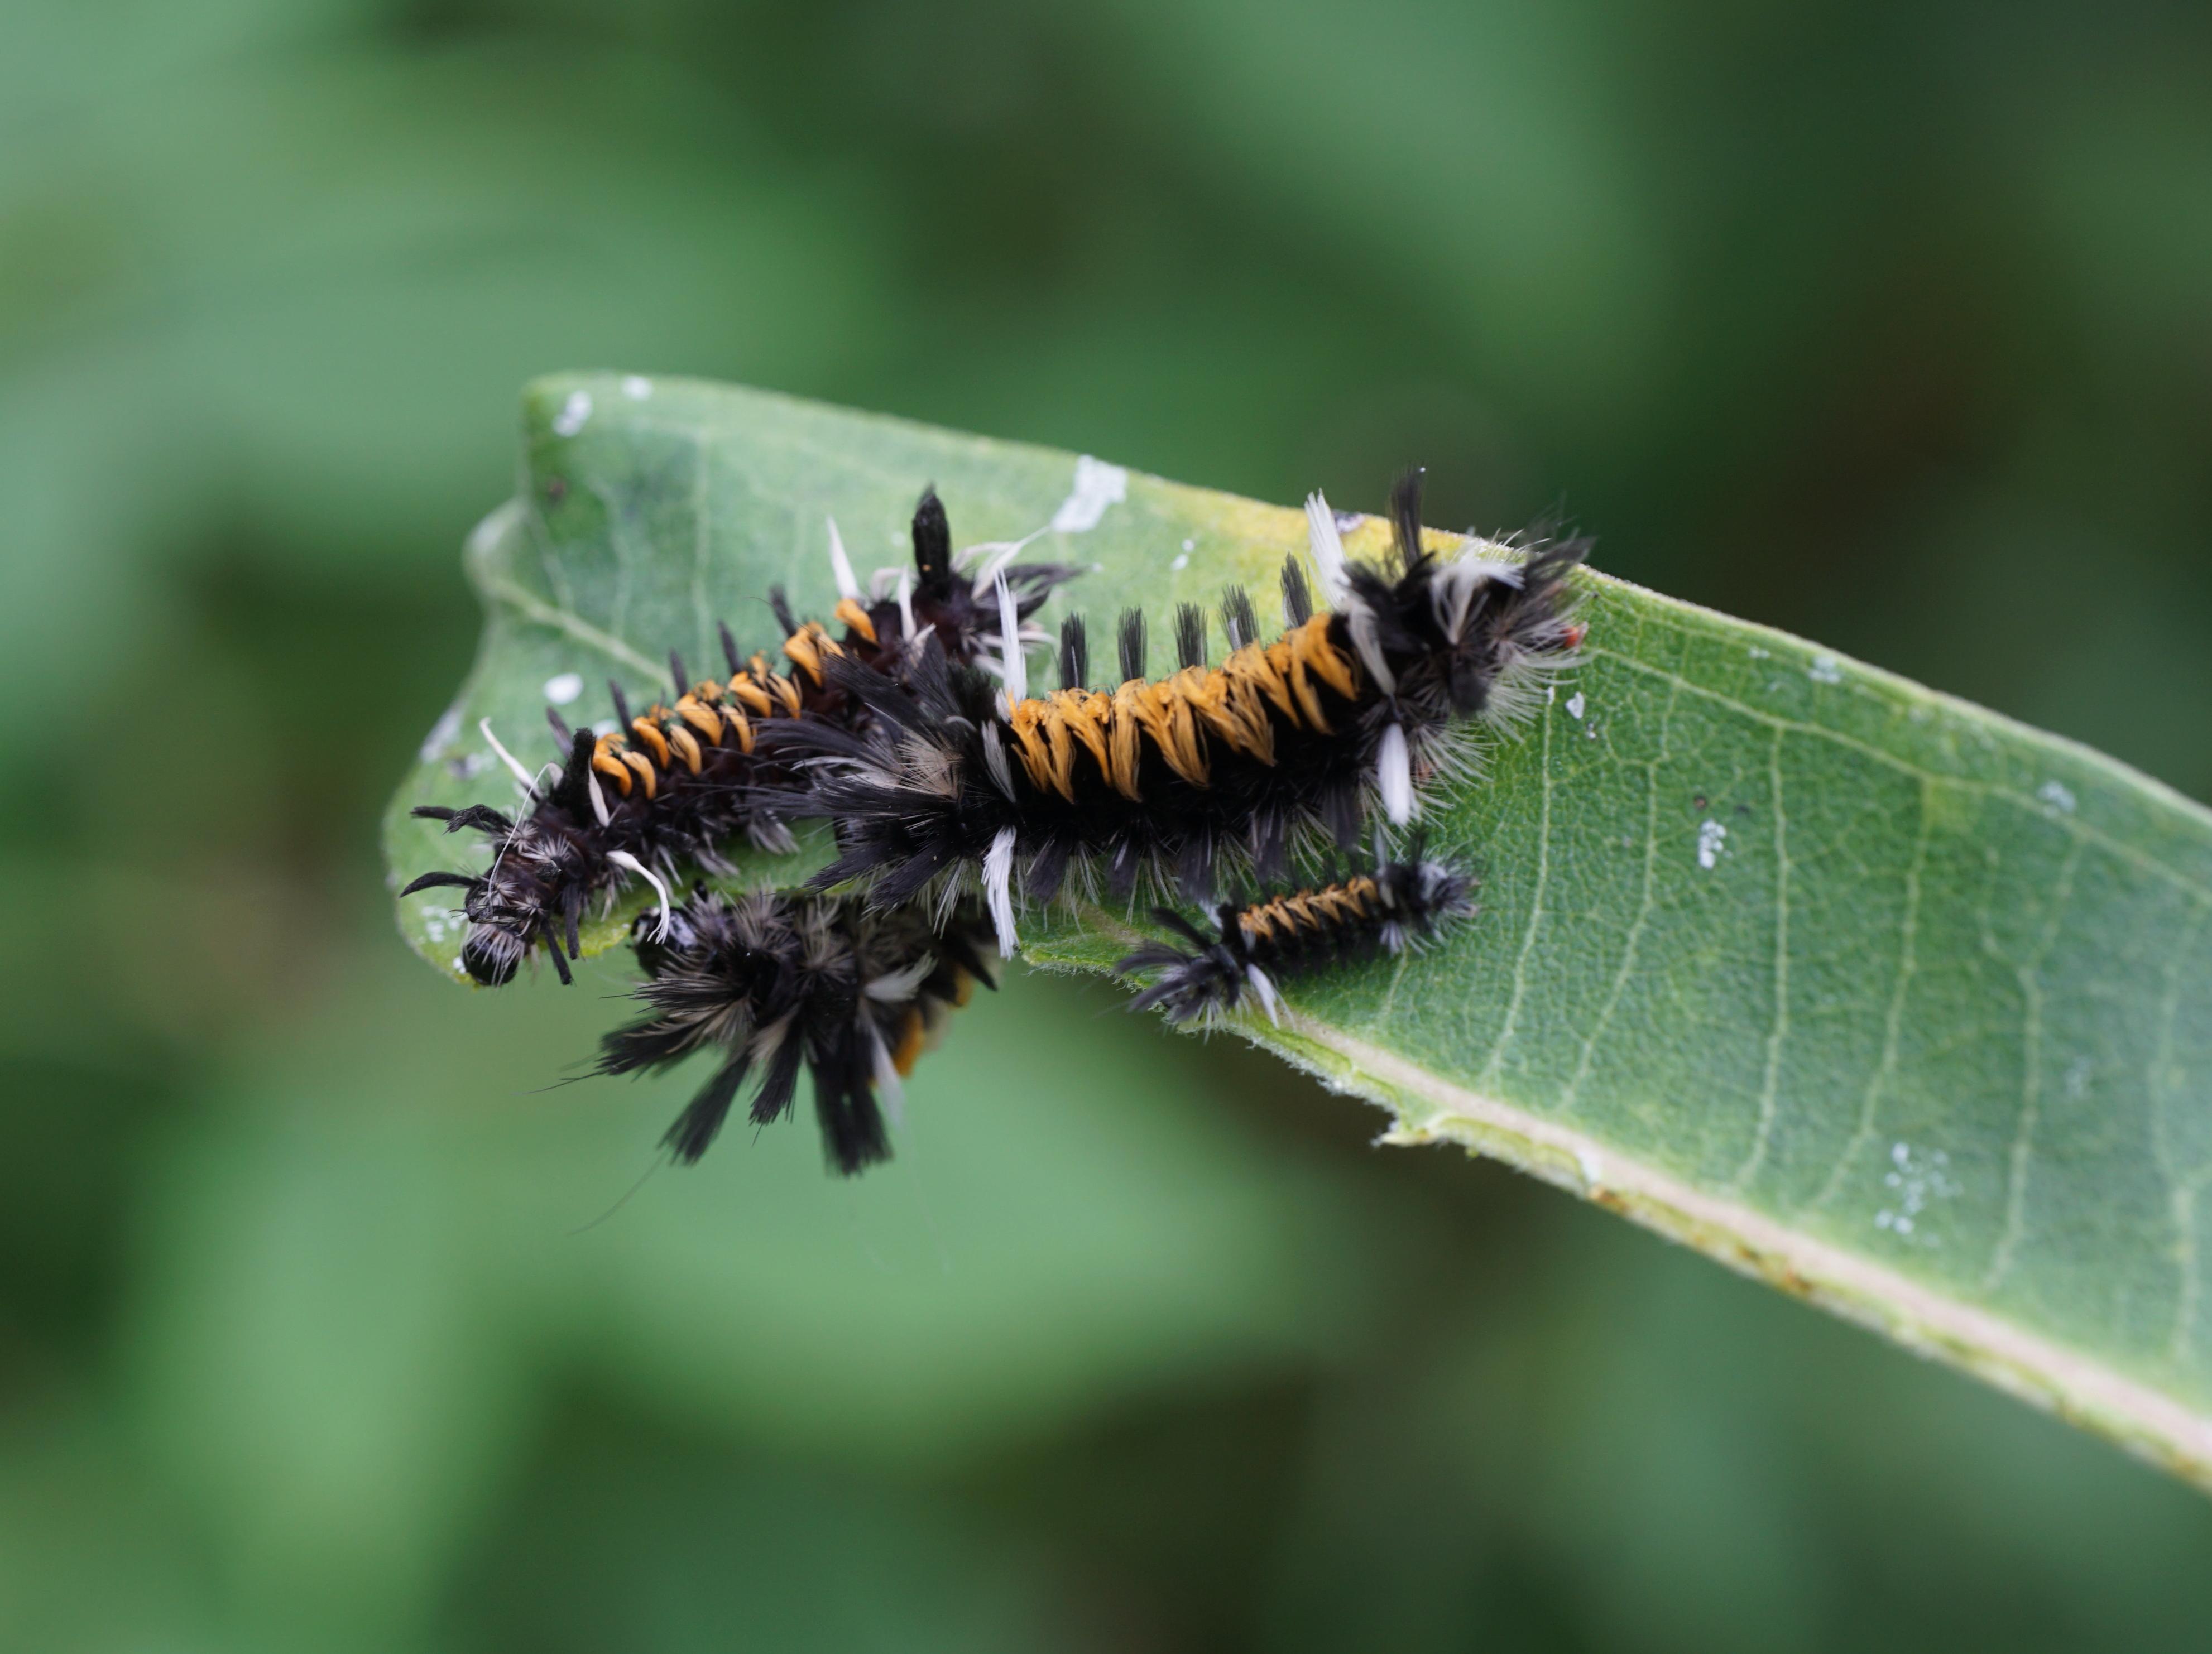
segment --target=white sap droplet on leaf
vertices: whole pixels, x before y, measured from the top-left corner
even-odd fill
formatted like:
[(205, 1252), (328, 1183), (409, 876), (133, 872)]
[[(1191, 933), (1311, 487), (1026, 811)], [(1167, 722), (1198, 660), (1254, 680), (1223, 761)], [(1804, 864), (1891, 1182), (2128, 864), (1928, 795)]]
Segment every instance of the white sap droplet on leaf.
[(621, 388), (624, 395), (631, 399), (641, 401), (649, 397), (653, 391), (652, 382), (645, 377), (637, 375), (628, 375), (621, 381)]
[(1583, 717), (1587, 704), (1583, 693), (1577, 692), (1566, 702), (1566, 709), (1571, 717), (1579, 721)]
[(1127, 498), (1127, 470), (1085, 455), (1078, 457), (1072, 491), (1056, 511), (1049, 526), (1054, 532), (1082, 533), (1097, 526), (1109, 506)]
[(1188, 554), (1179, 554), (1171, 560), (1170, 566), (1171, 571), (1179, 572), (1188, 568), (1190, 560)]
[(565, 706), (575, 700), (582, 692), (583, 681), (580, 674), (569, 672), (557, 675), (547, 680), (543, 688), (544, 697), (554, 706)]
[(564, 438), (573, 438), (582, 429), (592, 412), (592, 400), (588, 391), (579, 390), (571, 393), (551, 422), (551, 427), (556, 434)]
[[(1934, 1201), (1951, 1198), (1961, 1192), (1962, 1185), (1948, 1174), (1948, 1154), (1941, 1149), (1916, 1154), (1908, 1143), (1899, 1141), (1892, 1144), (1889, 1158), (1893, 1169), (1883, 1177), (1883, 1185), (1893, 1192), (1893, 1203), (1877, 1211), (1873, 1220), (1876, 1227), (1908, 1238), (1915, 1233), (1918, 1219)], [(1936, 1244), (1931, 1236), (1922, 1244)]]
[(460, 733), (462, 717), (459, 706), (450, 707), (441, 716), (421, 745), (418, 755), (422, 762), (432, 762), (452, 744)]

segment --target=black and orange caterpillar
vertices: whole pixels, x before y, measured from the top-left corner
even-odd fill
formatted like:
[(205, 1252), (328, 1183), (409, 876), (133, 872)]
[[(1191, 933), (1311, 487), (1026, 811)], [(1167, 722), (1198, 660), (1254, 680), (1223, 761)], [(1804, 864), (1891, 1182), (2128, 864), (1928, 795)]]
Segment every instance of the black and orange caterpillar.
[(607, 1075), (662, 1070), (704, 1049), (720, 1052), (720, 1064), (662, 1140), (679, 1163), (692, 1164), (712, 1145), (749, 1078), (759, 1079), (750, 1118), (764, 1125), (790, 1112), (801, 1065), (811, 1070), (825, 1154), (834, 1170), (849, 1175), (890, 1156), (884, 1105), (900, 1109), (900, 1085), (951, 1009), (965, 1003), (975, 982), (995, 986), (984, 955), (990, 931), (971, 902), (937, 919), (916, 907), (877, 913), (856, 900), (759, 893), (735, 899), (700, 892), (675, 911), (665, 930), (641, 914), (632, 936), (647, 980), (636, 992), (649, 1015), (605, 1038), (597, 1071)]
[(1262, 643), (1248, 595), (1228, 591), (1221, 612), (1231, 651), (1219, 666), (1206, 665), (1206, 617), (1188, 604), (1175, 617), (1179, 670), (1158, 681), (1146, 678), (1145, 617), (1132, 610), (1121, 620), (1117, 688), (1088, 688), (1088, 642), (1079, 617), (1062, 627), (1060, 690), (1030, 697), (1018, 658), (1006, 660), (999, 684), (926, 651), (903, 688), (833, 660), (829, 682), (869, 704), (873, 715), (856, 728), (795, 719), (772, 732), (775, 748), (827, 761), (805, 809), (836, 822), (841, 853), (815, 888), (863, 880), (879, 905), (900, 906), (935, 885), (984, 893), (1003, 954), (1013, 951), (1017, 867), (1022, 900), (1050, 900), (1073, 867), (1104, 873), (1109, 891), (1125, 895), (1142, 872), (1197, 900), (1209, 898), (1224, 857), (1268, 881), (1287, 873), (1293, 835), (1316, 826), (1343, 848), (1355, 842), (1370, 803), (1396, 826), (1413, 818), (1420, 785), (1470, 764), (1460, 744), (1468, 721), (1507, 724), (1538, 705), (1547, 679), (1571, 663), (1585, 629), (1571, 617), (1568, 573), (1586, 554), (1586, 542), (1547, 538), (1443, 560), (1423, 546), (1419, 472), (1407, 473), (1393, 492), (1394, 568), (1346, 563), (1334, 518), (1317, 494), (1308, 504), (1312, 554), (1331, 607), (1317, 612), (1297, 558), (1282, 571), (1285, 632)]
[(617, 718), (613, 731), (571, 730), (548, 709), (566, 757), (548, 785), (508, 759), (526, 791), (526, 812), (517, 817), (489, 806), (419, 806), (413, 814), (484, 833), (493, 851), (486, 873), (435, 871), (415, 879), (402, 894), (442, 887), (463, 888), (470, 930), (460, 954), (463, 967), (481, 984), (504, 985), (541, 944), (566, 984), (585, 912), (638, 876), (652, 883), (660, 899), (659, 923), (670, 922), (669, 883), (686, 863), (724, 871), (723, 851), (746, 839), (769, 848), (789, 847), (787, 817), (807, 784), (805, 772), (763, 748), (763, 729), (801, 718), (824, 729), (858, 729), (870, 704), (854, 685), (879, 684), (897, 693), (920, 660), (1021, 659), (1026, 641), (1044, 635), (1023, 624), (1075, 570), (1060, 565), (1012, 563), (1014, 546), (981, 547), (956, 558), (944, 509), (933, 489), (924, 493), (912, 520), (914, 570), (878, 575), (866, 601), (831, 523), (830, 554), (841, 596), (833, 617), (846, 627), (840, 639), (816, 622), (799, 623), (780, 590), (770, 593), (790, 670), (777, 672), (761, 654), (743, 661), (726, 627), (719, 628), (729, 679), (692, 682), (680, 657), (671, 654), (674, 697), (634, 715), (619, 683), (610, 683)]
[(1286, 975), (1377, 953), (1398, 954), (1453, 922), (1473, 916), (1474, 878), (1441, 861), (1424, 858), (1418, 843), (1405, 860), (1378, 860), (1374, 870), (1217, 909), (1211, 936), (1170, 908), (1156, 909), (1155, 917), (1192, 944), (1188, 950), (1163, 942), (1148, 942), (1117, 962), (1117, 973), (1158, 972), (1131, 1003), (1133, 1011), (1160, 1007), (1171, 1021), (1217, 1021), (1235, 1009), (1249, 991), (1273, 1021), (1279, 1015), (1275, 982)]

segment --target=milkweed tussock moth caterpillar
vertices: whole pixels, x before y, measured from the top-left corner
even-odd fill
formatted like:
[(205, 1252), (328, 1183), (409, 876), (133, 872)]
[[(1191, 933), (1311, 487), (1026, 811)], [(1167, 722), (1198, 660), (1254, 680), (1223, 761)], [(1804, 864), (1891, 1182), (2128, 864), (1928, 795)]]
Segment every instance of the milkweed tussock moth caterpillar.
[(896, 1116), (902, 1102), (899, 1081), (976, 982), (995, 986), (985, 954), (991, 932), (971, 902), (937, 918), (916, 908), (876, 912), (857, 900), (758, 893), (734, 899), (709, 892), (695, 894), (661, 926), (640, 914), (632, 939), (647, 980), (635, 996), (649, 1009), (645, 1017), (605, 1037), (596, 1071), (607, 1075), (664, 1070), (702, 1051), (720, 1053), (721, 1063), (669, 1130), (662, 1142), (679, 1163), (695, 1163), (716, 1138), (747, 1081), (758, 1081), (749, 1118), (763, 1125), (791, 1112), (801, 1066), (811, 1073), (825, 1154), (834, 1169), (848, 1176), (890, 1156), (885, 1106)]
[(955, 662), (1021, 660), (1027, 645), (1048, 640), (1029, 619), (1076, 570), (1059, 565), (1016, 563), (1021, 543), (984, 544), (956, 554), (943, 506), (933, 489), (924, 493), (912, 520), (913, 568), (879, 571), (864, 592), (831, 520), (827, 540), (843, 636), (794, 618), (781, 591), (770, 595), (783, 634), (781, 671), (758, 653), (743, 661), (726, 626), (719, 629), (729, 678), (693, 682), (680, 657), (672, 654), (672, 702), (656, 701), (635, 716), (620, 685), (609, 684), (617, 718), (611, 733), (574, 730), (547, 711), (565, 757), (545, 785), (483, 730), (525, 790), (524, 811), (420, 806), (414, 815), (483, 833), (493, 849), (489, 869), (479, 875), (438, 870), (415, 879), (402, 894), (439, 887), (462, 888), (469, 930), (459, 959), (478, 983), (501, 985), (542, 946), (566, 984), (585, 912), (606, 903), (636, 878), (655, 888), (660, 924), (669, 922), (669, 889), (686, 864), (726, 874), (725, 851), (746, 840), (770, 850), (792, 847), (786, 818), (806, 778), (762, 748), (764, 728), (802, 718), (826, 728), (851, 728), (867, 704), (832, 667), (891, 686), (901, 682), (926, 651)]
[(1443, 927), (1474, 915), (1474, 877), (1443, 861), (1424, 857), (1418, 842), (1406, 859), (1385, 859), (1379, 845), (1374, 869), (1218, 907), (1212, 936), (1168, 907), (1155, 909), (1155, 917), (1188, 942), (1188, 949), (1159, 941), (1145, 944), (1116, 963), (1122, 977), (1156, 973), (1129, 1005), (1133, 1011), (1160, 1008), (1171, 1021), (1218, 1023), (1252, 995), (1272, 1021), (1278, 1019), (1277, 981), (1339, 962), (1416, 948)]
[(1420, 792), (1437, 778), (1472, 772), (1471, 732), (1509, 727), (1534, 709), (1550, 677), (1572, 664), (1585, 629), (1572, 618), (1569, 573), (1588, 550), (1584, 540), (1543, 538), (1443, 560), (1422, 547), (1419, 472), (1407, 472), (1391, 494), (1394, 554), (1387, 568), (1346, 560), (1334, 518), (1318, 494), (1308, 500), (1310, 555), (1328, 607), (1316, 610), (1304, 568), (1294, 556), (1282, 572), (1285, 631), (1262, 643), (1248, 593), (1224, 593), (1220, 615), (1231, 651), (1220, 665), (1206, 664), (1206, 617), (1186, 604), (1172, 621), (1178, 669), (1161, 680), (1146, 677), (1147, 627), (1141, 612), (1125, 612), (1117, 632), (1117, 687), (1090, 688), (1088, 636), (1079, 617), (1062, 627), (1060, 690), (1032, 697), (1021, 660), (1006, 656), (996, 684), (926, 651), (902, 689), (832, 661), (830, 679), (872, 710), (859, 728), (796, 719), (769, 733), (773, 745), (823, 765), (805, 811), (835, 821), (841, 852), (814, 888), (861, 882), (879, 905), (896, 907), (930, 891), (982, 893), (1004, 956), (1016, 948), (1015, 906), (1054, 900), (1072, 872), (1126, 899), (1139, 879), (1206, 900), (1224, 870), (1273, 880), (1287, 873), (1294, 839), (1318, 833), (1349, 848), (1371, 810), (1401, 827), (1416, 816)]

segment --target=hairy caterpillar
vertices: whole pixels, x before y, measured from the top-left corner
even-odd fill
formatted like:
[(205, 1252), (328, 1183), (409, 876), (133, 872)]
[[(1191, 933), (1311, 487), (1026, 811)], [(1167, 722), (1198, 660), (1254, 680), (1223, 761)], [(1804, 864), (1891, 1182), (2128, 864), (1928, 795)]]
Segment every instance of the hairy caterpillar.
[(798, 623), (780, 590), (771, 593), (789, 670), (776, 672), (760, 654), (743, 662), (726, 626), (719, 629), (730, 678), (692, 682), (681, 658), (672, 653), (672, 705), (657, 701), (635, 717), (619, 684), (610, 683), (617, 718), (612, 732), (572, 731), (548, 709), (565, 759), (545, 786), (492, 739), (526, 791), (526, 811), (515, 816), (489, 806), (416, 808), (413, 814), (485, 834), (494, 854), (485, 874), (435, 871), (415, 879), (401, 894), (438, 887), (460, 888), (470, 929), (459, 957), (478, 983), (504, 985), (535, 948), (543, 945), (566, 984), (584, 912), (639, 877), (655, 887), (663, 924), (669, 921), (668, 883), (686, 863), (724, 872), (723, 851), (745, 839), (771, 848), (788, 848), (787, 809), (805, 779), (763, 748), (763, 728), (801, 718), (825, 728), (853, 729), (868, 703), (852, 691), (854, 683), (900, 684), (926, 651), (938, 660), (1021, 662), (1025, 645), (1045, 635), (1024, 622), (1075, 570), (1060, 565), (1014, 563), (1020, 544), (987, 544), (954, 554), (946, 515), (933, 490), (925, 491), (912, 519), (914, 569), (878, 571), (865, 601), (833, 520), (829, 525), (829, 554), (841, 597), (833, 616), (847, 628), (840, 639), (815, 622)]
[(1119, 975), (1158, 972), (1130, 1003), (1133, 1011), (1160, 1007), (1171, 1021), (1217, 1021), (1236, 1008), (1249, 991), (1273, 1021), (1278, 1017), (1277, 978), (1379, 952), (1397, 954), (1450, 923), (1473, 916), (1474, 878), (1443, 862), (1422, 857), (1418, 843), (1405, 860), (1378, 859), (1373, 870), (1242, 903), (1224, 903), (1215, 912), (1215, 933), (1210, 936), (1170, 908), (1156, 909), (1155, 917), (1192, 944), (1188, 951), (1165, 942), (1148, 942), (1117, 962)]
[(664, 1069), (702, 1050), (720, 1052), (721, 1063), (662, 1139), (679, 1163), (692, 1164), (710, 1147), (749, 1078), (759, 1081), (749, 1117), (759, 1124), (790, 1112), (801, 1066), (810, 1070), (826, 1156), (835, 1169), (848, 1176), (890, 1156), (883, 1103), (901, 1107), (900, 1083), (949, 1009), (964, 1003), (974, 981), (994, 986), (984, 954), (990, 931), (971, 903), (933, 922), (918, 908), (875, 912), (856, 900), (758, 893), (733, 899), (705, 891), (676, 909), (664, 930), (641, 914), (632, 936), (647, 979), (635, 994), (650, 1009), (644, 1018), (605, 1037), (597, 1071), (609, 1075)]
[(1188, 604), (1175, 617), (1178, 671), (1148, 680), (1145, 617), (1132, 610), (1121, 618), (1117, 688), (1089, 688), (1087, 638), (1079, 617), (1062, 627), (1060, 690), (1031, 697), (1018, 651), (1005, 655), (999, 683), (925, 649), (902, 688), (838, 661), (828, 663), (829, 680), (872, 710), (861, 724), (793, 719), (763, 736), (775, 749), (827, 761), (805, 810), (835, 821), (841, 853), (814, 888), (863, 881), (878, 906), (981, 889), (1003, 956), (1015, 949), (1016, 868), (1024, 900), (1050, 900), (1073, 867), (1125, 895), (1143, 873), (1199, 900), (1209, 897), (1224, 857), (1271, 880), (1287, 872), (1293, 835), (1316, 827), (1349, 847), (1371, 803), (1395, 826), (1413, 820), (1421, 784), (1469, 767), (1459, 740), (1468, 721), (1500, 726), (1528, 712), (1548, 676), (1571, 663), (1585, 629), (1571, 618), (1568, 575), (1588, 550), (1583, 540), (1546, 538), (1444, 560), (1422, 547), (1419, 472), (1407, 472), (1392, 491), (1393, 566), (1346, 563), (1335, 520), (1318, 494), (1307, 502), (1311, 554), (1329, 607), (1317, 612), (1296, 557), (1282, 571), (1285, 632), (1261, 643), (1249, 596), (1232, 588), (1220, 611), (1231, 651), (1219, 666), (1207, 666), (1206, 616)]

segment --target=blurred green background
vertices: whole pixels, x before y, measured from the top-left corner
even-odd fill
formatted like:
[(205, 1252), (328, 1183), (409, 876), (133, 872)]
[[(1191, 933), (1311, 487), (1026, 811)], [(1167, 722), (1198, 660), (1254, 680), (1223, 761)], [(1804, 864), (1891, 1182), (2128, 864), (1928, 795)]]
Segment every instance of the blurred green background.
[(1072, 448), (1258, 497), (1373, 506), (1397, 464), (1429, 464), (1436, 522), (1499, 527), (1563, 505), (1613, 573), (1794, 630), (2108, 748), (2202, 797), (2211, 792), (2212, 14), (2192, 5), (1590, 0), (1568, 6), (1233, 0), (711, 4), (708, 0), (11, 0), (0, 56), (0, 1647), (35, 1651), (2202, 1649), (2212, 1619), (2212, 1505), (2098, 1444), (1497, 1168), (1368, 1145), (1381, 1118), (1233, 1045), (1170, 1041), (1097, 987), (1028, 978), (969, 1011), (918, 1078), (901, 1160), (855, 1185), (823, 1178), (810, 1126), (735, 1136), (696, 1171), (637, 1180), (685, 1087), (553, 1086), (618, 1010), (619, 969), (492, 997), (441, 984), (398, 943), (374, 844), (378, 809), (467, 665), (477, 622), (457, 547), (511, 484), (516, 389), (540, 370), (592, 366), (719, 376)]

